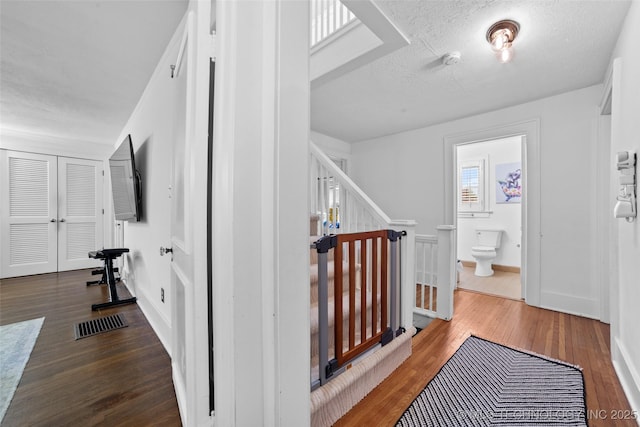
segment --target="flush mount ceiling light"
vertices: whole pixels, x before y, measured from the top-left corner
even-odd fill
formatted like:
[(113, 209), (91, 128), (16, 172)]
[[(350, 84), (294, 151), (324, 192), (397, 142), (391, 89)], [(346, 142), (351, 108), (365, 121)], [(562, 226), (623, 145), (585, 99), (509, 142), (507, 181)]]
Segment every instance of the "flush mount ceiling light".
[(491, 45), (499, 60), (504, 63), (509, 62), (513, 57), (513, 51), (512, 44), (518, 34), (520, 27), (516, 21), (510, 20), (502, 20), (493, 24), (486, 33), (486, 39)]

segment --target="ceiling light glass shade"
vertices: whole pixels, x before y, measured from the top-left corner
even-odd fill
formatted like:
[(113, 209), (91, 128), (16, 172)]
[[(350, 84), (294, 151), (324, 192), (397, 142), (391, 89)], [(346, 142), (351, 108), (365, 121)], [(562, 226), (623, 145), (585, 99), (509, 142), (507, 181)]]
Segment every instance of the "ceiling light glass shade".
[(501, 30), (501, 31), (494, 33), (492, 36), (491, 44), (493, 49), (496, 51), (499, 51), (503, 49), (503, 48), (509, 41), (508, 34), (507, 36), (506, 32)]
[(514, 55), (514, 52), (510, 44), (507, 44), (510, 46), (506, 46), (501, 49), (497, 54), (498, 60), (502, 63), (506, 63), (512, 60)]
[(513, 57), (514, 52), (513, 51), (512, 44), (518, 33), (520, 28), (517, 22), (510, 20), (502, 20), (492, 25), (486, 33), (486, 40), (490, 43), (493, 50), (495, 51), (500, 62), (505, 63), (510, 61)]

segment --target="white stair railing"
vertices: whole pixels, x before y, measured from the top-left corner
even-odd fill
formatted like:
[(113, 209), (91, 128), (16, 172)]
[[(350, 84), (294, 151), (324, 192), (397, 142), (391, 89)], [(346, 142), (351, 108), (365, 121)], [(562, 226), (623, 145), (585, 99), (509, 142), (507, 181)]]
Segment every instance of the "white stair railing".
[[(416, 236), (415, 231), (416, 222), (412, 220), (392, 220), (327, 156), (314, 143), (310, 141), (310, 182), (311, 214), (319, 217), (317, 235), (325, 235), (391, 229), (406, 232), (402, 238), (401, 283), (401, 325), (405, 327), (412, 325), (413, 312), (448, 320), (453, 317), (453, 294), (456, 283), (456, 239), (455, 226), (447, 225), (437, 226), (437, 236)], [(419, 301), (415, 297), (420, 293)]]
[(416, 278), (415, 307), (414, 311), (419, 314), (434, 318), (437, 317), (437, 303), (436, 299), (437, 295), (437, 240), (437, 236), (431, 235), (416, 235)]
[(444, 225), (437, 228), (438, 235), (416, 235), (416, 260), (414, 297), (414, 312), (423, 315), (449, 320), (453, 317), (453, 293), (455, 289), (457, 276), (455, 267), (456, 267), (455, 227)]
[(311, 31), (311, 35), (310, 39), (312, 48), (338, 32), (356, 19), (355, 15), (339, 0), (311, 0), (310, 6), (311, 14), (311, 23), (310, 27)]
[(388, 228), (393, 222), (341, 169), (311, 141), (310, 146), (310, 188), (311, 214), (319, 216), (317, 235), (323, 235), (371, 231)]

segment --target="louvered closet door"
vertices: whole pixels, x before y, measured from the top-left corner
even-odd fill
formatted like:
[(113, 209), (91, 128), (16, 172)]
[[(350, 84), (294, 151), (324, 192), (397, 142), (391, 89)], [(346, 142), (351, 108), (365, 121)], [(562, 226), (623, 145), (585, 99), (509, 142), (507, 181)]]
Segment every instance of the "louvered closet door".
[(62, 271), (92, 267), (96, 265), (96, 260), (88, 258), (88, 252), (103, 248), (102, 179), (102, 164), (96, 161), (58, 157), (58, 271)]
[(55, 156), (33, 154), (0, 150), (1, 181), (0, 188), (0, 210), (1, 235), (0, 251), (1, 265), (0, 278), (53, 272), (57, 270), (57, 160)]

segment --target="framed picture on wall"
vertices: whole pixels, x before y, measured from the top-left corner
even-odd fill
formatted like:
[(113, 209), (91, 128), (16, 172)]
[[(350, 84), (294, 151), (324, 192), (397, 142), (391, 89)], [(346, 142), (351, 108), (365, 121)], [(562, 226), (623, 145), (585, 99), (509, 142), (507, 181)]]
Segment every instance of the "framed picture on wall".
[(521, 203), (522, 191), (521, 166), (521, 162), (514, 162), (512, 163), (508, 163), (496, 164), (495, 168), (496, 186), (496, 203), (507, 204)]

